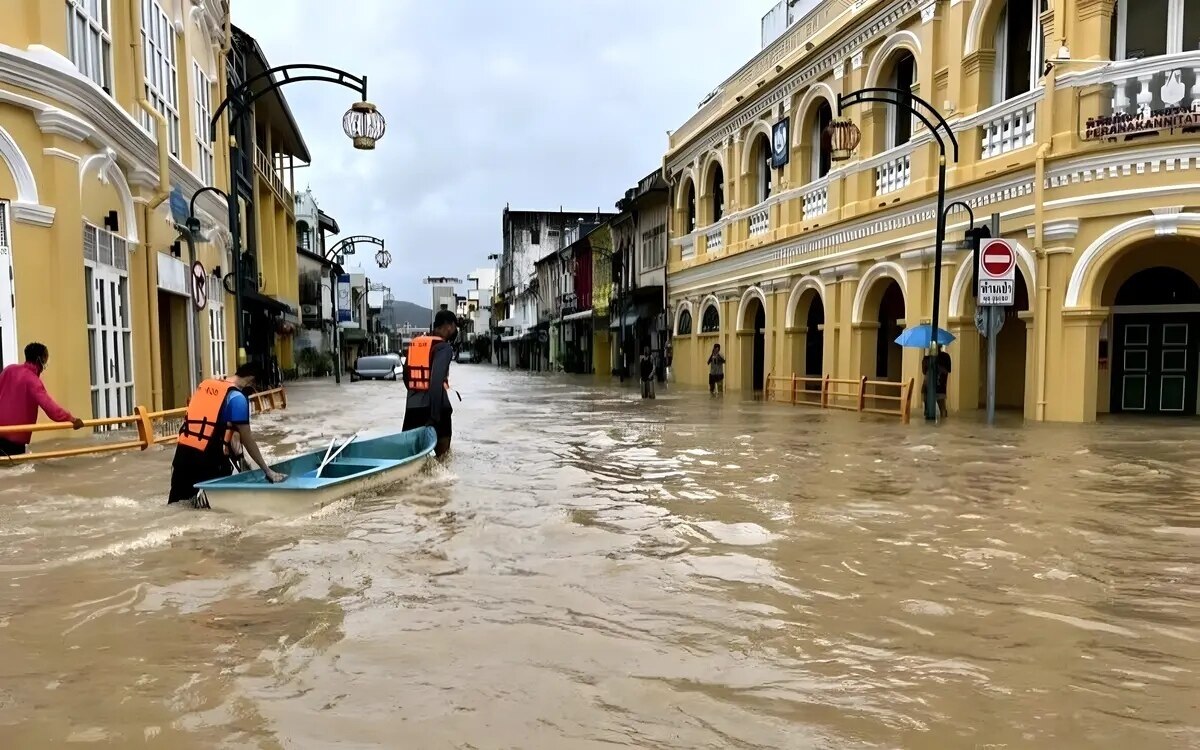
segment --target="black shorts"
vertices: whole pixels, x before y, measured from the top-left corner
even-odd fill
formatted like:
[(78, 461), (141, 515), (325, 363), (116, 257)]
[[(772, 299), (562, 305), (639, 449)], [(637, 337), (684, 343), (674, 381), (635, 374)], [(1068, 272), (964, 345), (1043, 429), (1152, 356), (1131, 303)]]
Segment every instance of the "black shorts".
[[(406, 431), (423, 427), (430, 424), (430, 409), (426, 407), (419, 407), (406, 410), (405, 417), (402, 429)], [(438, 438), (449, 440), (452, 436), (452, 411), (442, 410), (438, 423), (433, 425)]]
[(186, 446), (177, 446), (173, 466), (168, 504), (192, 499), (199, 493), (195, 487), (197, 483), (232, 475), (235, 467), (230, 459), (221, 453), (216, 455), (202, 452)]
[(724, 375), (717, 375), (709, 374), (709, 385), (713, 386), (724, 381)]
[(0, 438), (0, 456), (14, 456), (23, 455), (26, 451), (28, 447), (24, 444), (16, 443), (1, 437)]

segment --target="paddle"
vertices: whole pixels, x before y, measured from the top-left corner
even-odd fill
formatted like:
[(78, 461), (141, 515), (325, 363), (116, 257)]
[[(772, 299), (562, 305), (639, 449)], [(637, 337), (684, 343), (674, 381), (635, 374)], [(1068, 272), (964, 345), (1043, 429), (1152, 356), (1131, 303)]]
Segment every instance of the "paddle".
[(328, 450), (326, 457), (319, 466), (314, 477), (320, 478), (323, 469), (347, 447), (352, 441), (356, 439), (358, 432), (356, 432), (347, 439), (332, 455), (328, 455)]

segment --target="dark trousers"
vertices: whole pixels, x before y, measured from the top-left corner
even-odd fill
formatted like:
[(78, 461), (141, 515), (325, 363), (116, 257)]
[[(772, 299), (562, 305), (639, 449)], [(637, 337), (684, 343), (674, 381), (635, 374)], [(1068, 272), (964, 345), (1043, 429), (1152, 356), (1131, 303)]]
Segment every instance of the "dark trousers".
[(26, 451), (28, 447), (24, 444), (16, 443), (4, 438), (0, 437), (0, 456), (14, 456), (23, 455)]
[(173, 464), (168, 504), (194, 499), (199, 491), (195, 488), (196, 484), (214, 479), (232, 475), (234, 470), (233, 462), (222, 453), (215, 453), (202, 452), (186, 446), (177, 446)]

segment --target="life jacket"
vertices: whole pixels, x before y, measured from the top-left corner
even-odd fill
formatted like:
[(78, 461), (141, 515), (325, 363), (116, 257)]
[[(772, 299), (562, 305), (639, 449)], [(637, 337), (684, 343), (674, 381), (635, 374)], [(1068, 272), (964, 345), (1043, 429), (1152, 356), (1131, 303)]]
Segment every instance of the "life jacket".
[[(433, 349), (440, 343), (445, 343), (443, 338), (431, 335), (423, 335), (413, 339), (409, 347), (404, 372), (405, 384), (408, 390), (418, 392), (424, 392), (429, 390), (431, 377), (431, 365)], [(451, 390), (448, 376), (443, 384), (446, 391)]]
[(230, 451), (230, 443), (234, 434), (234, 429), (219, 420), (221, 410), (230, 390), (234, 388), (233, 384), (225, 380), (207, 379), (202, 382), (188, 403), (187, 410), (180, 432), (177, 444), (204, 452), (216, 451), (219, 445), (227, 455)]

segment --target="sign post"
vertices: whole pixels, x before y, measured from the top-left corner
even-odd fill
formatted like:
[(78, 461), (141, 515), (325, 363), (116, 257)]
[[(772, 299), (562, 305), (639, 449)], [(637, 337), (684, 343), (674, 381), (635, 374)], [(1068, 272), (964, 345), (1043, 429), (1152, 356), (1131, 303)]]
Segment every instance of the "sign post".
[(1006, 307), (1013, 305), (1015, 300), (1016, 251), (1009, 241), (1000, 238), (1000, 214), (991, 214), (991, 238), (984, 241), (979, 251), (976, 326), (988, 340), (987, 369), (987, 424), (995, 424), (995, 414), (997, 339), (1005, 319)]

